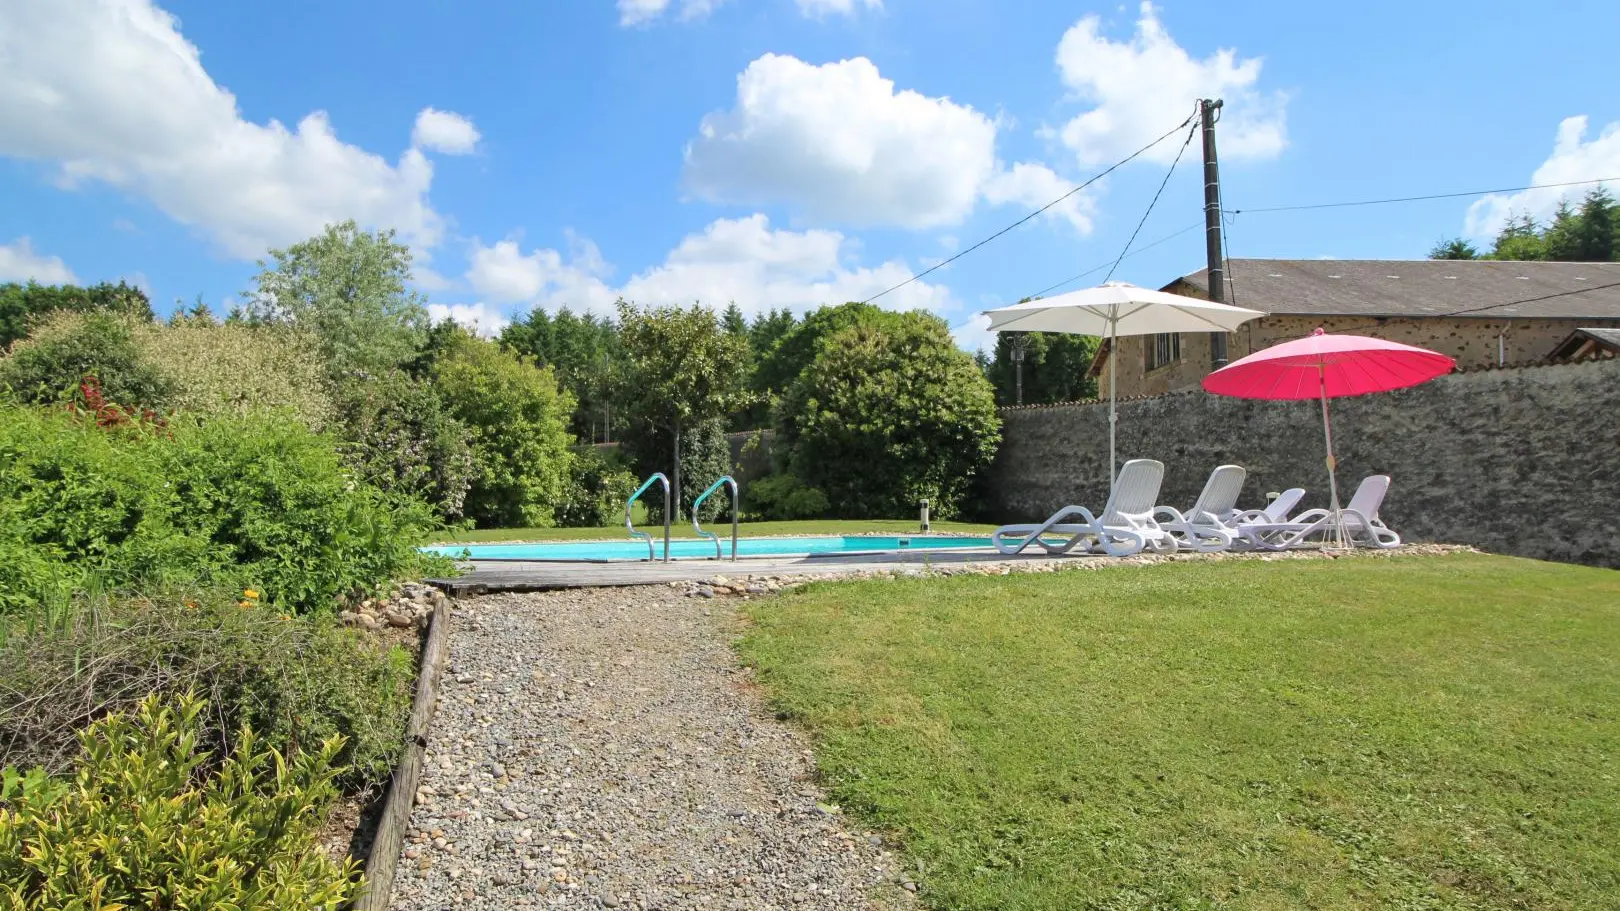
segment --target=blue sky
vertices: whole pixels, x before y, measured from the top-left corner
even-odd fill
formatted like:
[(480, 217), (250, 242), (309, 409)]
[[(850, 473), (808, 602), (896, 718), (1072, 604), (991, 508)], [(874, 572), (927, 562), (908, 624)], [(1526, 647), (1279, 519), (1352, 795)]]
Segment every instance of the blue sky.
[[(644, 303), (737, 301), (748, 312), (864, 298), (1013, 222), (1181, 121), (1201, 94), (1225, 98), (1220, 137), (1227, 209), (1399, 196), (1620, 176), (1620, 98), (1613, 93), (1612, 36), (1620, 30), (1620, 6), (1606, 1), (1539, 4), (1368, 2), (1334, 10), (1323, 4), (1237, 2), (1106, 5), (1019, 0), (631, 0), (447, 3), (282, 2), (273, 6), (178, 0), (10, 0), (0, 6), (0, 280), (136, 280), (165, 311), (177, 297), (225, 307), (250, 285), (255, 259), (344, 217), (398, 230), (418, 255), (419, 286), (440, 312), (491, 328), (534, 305), (605, 311), (619, 294)], [(882, 301), (940, 312), (969, 347), (985, 343), (974, 316), (1118, 256), (1175, 154), (1179, 136), (1047, 214)], [(1489, 236), (1508, 210), (1549, 213), (1558, 190), (1503, 197), (1234, 217), (1228, 241), (1233, 257), (1414, 258), (1449, 235)], [(1195, 142), (1141, 233), (1139, 247), (1197, 223), (1202, 208)], [(1123, 262), (1116, 277), (1154, 287), (1203, 265), (1202, 235), (1195, 229)]]

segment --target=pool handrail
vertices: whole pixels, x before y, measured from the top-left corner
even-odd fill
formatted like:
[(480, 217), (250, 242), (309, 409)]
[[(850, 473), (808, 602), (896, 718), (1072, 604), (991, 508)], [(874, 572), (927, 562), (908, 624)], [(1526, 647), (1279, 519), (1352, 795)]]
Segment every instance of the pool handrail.
[(654, 483), (661, 483), (664, 495), (664, 553), (663, 562), (670, 562), (671, 518), (671, 488), (669, 480), (663, 473), (657, 472), (647, 478), (627, 500), (625, 507), (625, 524), (630, 537), (634, 540), (645, 540), (649, 549), (648, 562), (655, 560), (655, 550), (651, 533), (635, 531), (632, 519), (632, 506)]
[(702, 530), (699, 523), (700, 508), (704, 501), (723, 485), (729, 487), (732, 508), (731, 561), (737, 561), (738, 537), (738, 518), (739, 498), (737, 482), (727, 474), (719, 479), (695, 499), (692, 509), (692, 521), (694, 532), (698, 537), (711, 540), (716, 548), (716, 560), (722, 560), (722, 547), (717, 534)]

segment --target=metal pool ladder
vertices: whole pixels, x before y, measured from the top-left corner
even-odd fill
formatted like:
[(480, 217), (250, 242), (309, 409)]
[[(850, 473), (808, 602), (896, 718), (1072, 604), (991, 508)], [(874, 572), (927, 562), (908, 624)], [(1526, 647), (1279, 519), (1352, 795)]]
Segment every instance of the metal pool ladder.
[(655, 473), (645, 480), (637, 490), (627, 499), (625, 509), (625, 524), (630, 536), (633, 540), (645, 540), (649, 549), (648, 562), (655, 560), (653, 539), (649, 533), (635, 531), (632, 519), (632, 505), (655, 483), (659, 483), (663, 486), (664, 502), (663, 516), (664, 520), (664, 553), (663, 562), (670, 562), (671, 487), (668, 478), (661, 472)]
[(731, 497), (731, 559), (734, 563), (737, 559), (738, 537), (738, 510), (739, 500), (737, 483), (728, 475), (719, 479), (695, 499), (692, 509), (692, 521), (695, 534), (699, 537), (711, 540), (716, 548), (716, 560), (722, 559), (722, 548), (717, 534), (703, 531), (699, 524), (700, 508), (704, 501), (722, 486), (728, 486)]

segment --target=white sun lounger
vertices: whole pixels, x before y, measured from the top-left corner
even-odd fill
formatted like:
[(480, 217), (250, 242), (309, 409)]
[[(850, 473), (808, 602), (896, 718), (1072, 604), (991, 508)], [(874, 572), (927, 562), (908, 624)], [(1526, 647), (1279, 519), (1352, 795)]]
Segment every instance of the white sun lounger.
[(1194, 505), (1185, 514), (1169, 506), (1155, 507), (1153, 516), (1160, 526), (1174, 536), (1179, 546), (1202, 552), (1226, 551), (1240, 537), (1223, 518), (1232, 516), (1246, 476), (1245, 468), (1235, 465), (1220, 465), (1213, 471)]
[(1222, 517), (1222, 522), (1237, 536), (1232, 548), (1236, 550), (1247, 550), (1259, 547), (1256, 537), (1262, 535), (1262, 529), (1286, 525), (1293, 520), (1288, 516), (1304, 498), (1306, 491), (1302, 488), (1290, 488), (1283, 491), (1262, 510), (1236, 510)]
[[(1347, 505), (1340, 510), (1341, 521), (1351, 545), (1393, 549), (1401, 544), (1401, 537), (1381, 521), (1378, 513), (1391, 482), (1388, 475), (1372, 475), (1363, 480)], [(1310, 509), (1286, 522), (1270, 524), (1252, 523), (1242, 526), (1245, 534), (1257, 549), (1281, 550), (1322, 545), (1334, 531), (1334, 515), (1330, 509)]]
[[(1084, 507), (1071, 505), (1059, 510), (1043, 523), (1002, 526), (992, 534), (992, 542), (1000, 553), (1008, 555), (1018, 554), (1031, 545), (1038, 546), (1050, 554), (1068, 553), (1078, 548), (1081, 552), (1106, 554), (1112, 556), (1130, 556), (1147, 549), (1173, 553), (1177, 548), (1176, 539), (1153, 519), (1153, 512), (1164, 472), (1163, 464), (1153, 460), (1140, 459), (1126, 462), (1121, 468), (1108, 501), (1100, 517)], [(1061, 536), (1061, 541), (1047, 541), (1043, 535)]]

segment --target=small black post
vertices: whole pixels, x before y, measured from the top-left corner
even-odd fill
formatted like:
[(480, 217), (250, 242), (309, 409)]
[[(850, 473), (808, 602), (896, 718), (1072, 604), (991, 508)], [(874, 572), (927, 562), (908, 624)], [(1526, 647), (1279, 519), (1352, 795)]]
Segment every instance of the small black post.
[[(1216, 112), (1224, 105), (1222, 100), (1200, 99), (1199, 106), (1201, 117), (1205, 184), (1204, 188), (1206, 233), (1206, 250), (1210, 301), (1224, 304), (1226, 280), (1222, 236), (1222, 210), (1215, 134)], [(1219, 369), (1227, 363), (1227, 334), (1223, 332), (1211, 333), (1211, 355), (1213, 369)]]

